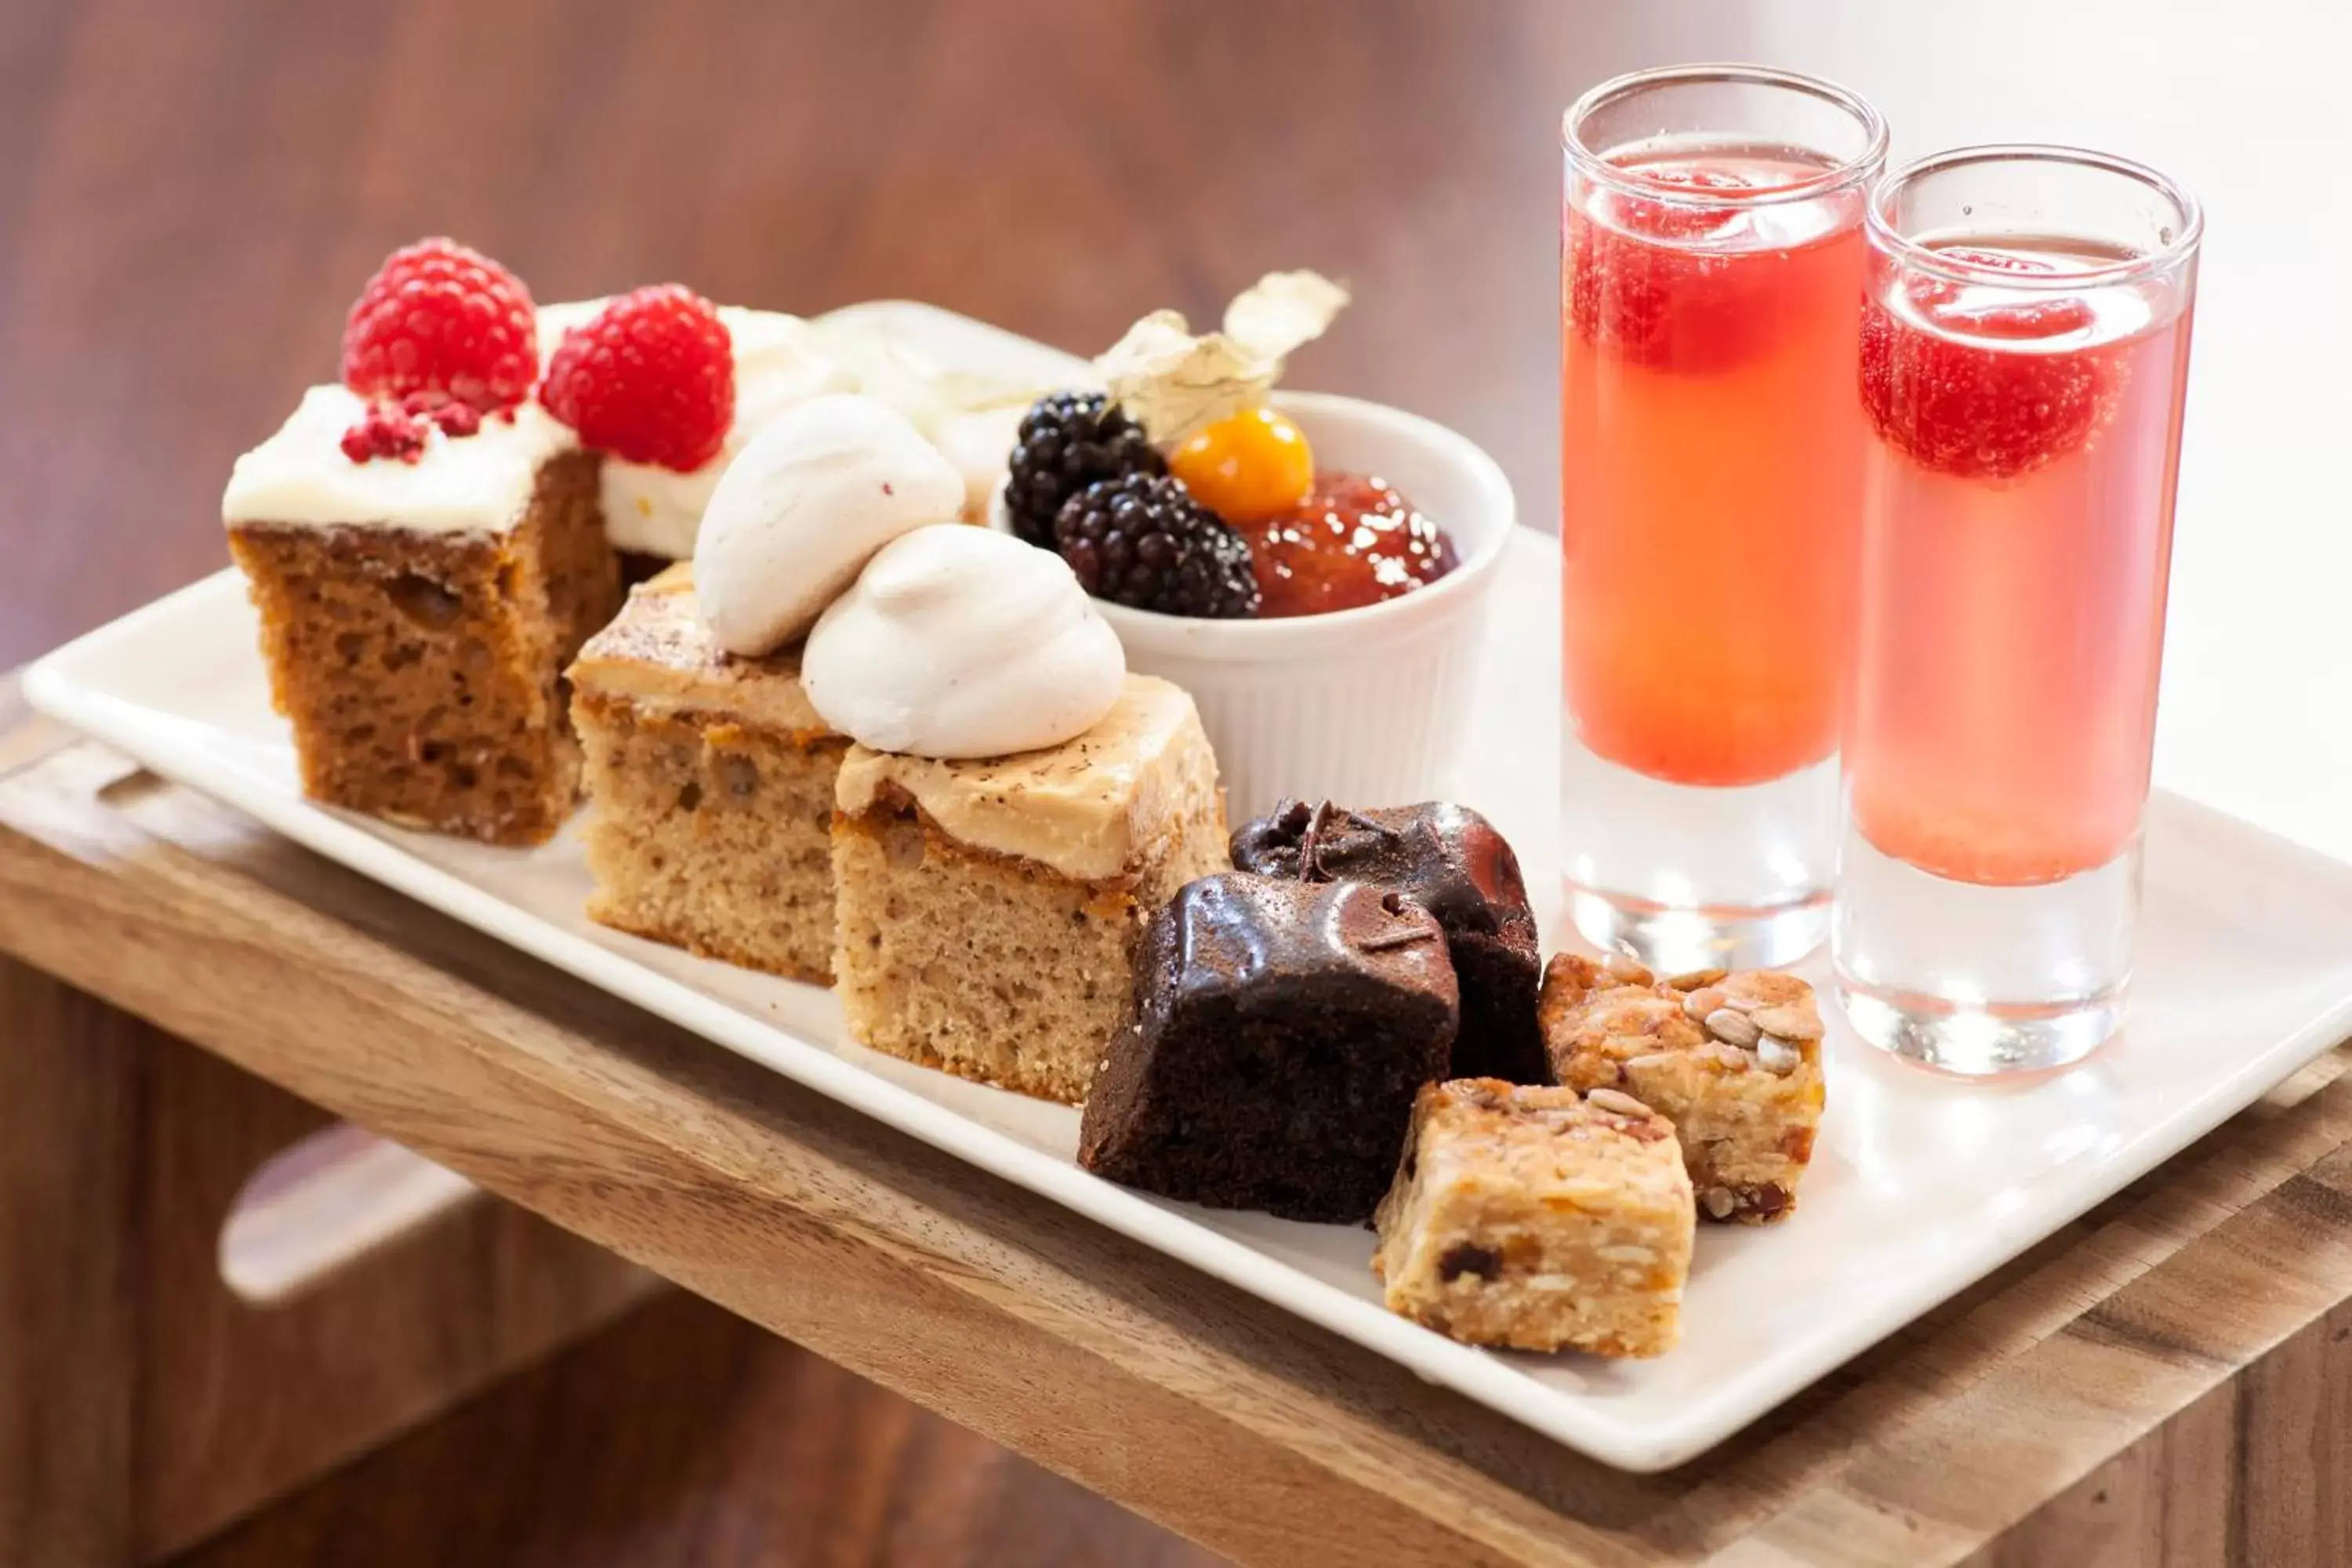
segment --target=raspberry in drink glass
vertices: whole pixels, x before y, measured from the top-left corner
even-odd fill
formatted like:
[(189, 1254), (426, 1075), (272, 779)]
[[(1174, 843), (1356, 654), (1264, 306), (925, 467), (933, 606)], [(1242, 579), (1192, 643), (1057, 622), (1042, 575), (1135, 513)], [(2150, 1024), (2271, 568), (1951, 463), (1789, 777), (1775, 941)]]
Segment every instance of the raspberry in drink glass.
[(1836, 838), (1837, 771), (1867, 428), (1852, 394), (1864, 251), (1861, 227), (1866, 187), (1882, 164), (1886, 133), (1869, 105), (1831, 84), (1759, 68), (1706, 66), (1642, 73), (1599, 87), (1568, 113), (1562, 258), (1563, 839), (1570, 910), (1586, 938), (1668, 970), (1786, 963), (1823, 936)]
[(1893, 174), (1873, 200), (1859, 366), (1860, 402), (1872, 431), (1856, 682), (1844, 752), (1848, 826), (1834, 925), (1835, 968), (1851, 1018), (1873, 1043), (1939, 1067), (1971, 1073), (2047, 1068), (2077, 1058), (2112, 1033), (2121, 1017), (2139, 879), (2140, 831), (2152, 751), (2200, 222), (2194, 201), (2154, 171), (2095, 154), (2050, 148), (1984, 148), (1940, 155)]

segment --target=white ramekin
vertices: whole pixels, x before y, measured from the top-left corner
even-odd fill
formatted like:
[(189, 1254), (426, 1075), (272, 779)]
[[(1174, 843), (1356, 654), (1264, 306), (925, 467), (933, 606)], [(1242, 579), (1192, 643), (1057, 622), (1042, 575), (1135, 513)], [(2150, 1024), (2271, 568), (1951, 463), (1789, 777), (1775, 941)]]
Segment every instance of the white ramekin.
[(1216, 752), (1234, 826), (1265, 811), (1285, 795), (1371, 808), (1432, 799), (1466, 734), (1485, 630), (1484, 607), (1517, 515), (1513, 492), (1501, 469), (1482, 448), (1450, 428), (1393, 408), (1342, 396), (1278, 392), (1275, 400), (1306, 432), (1319, 468), (1375, 475), (1388, 481), (1448, 531), (1460, 556), (1457, 570), (1422, 589), (1374, 605), (1320, 616), (1241, 622), (1176, 617), (1106, 603), (1098, 606), (1122, 639), (1130, 669), (1172, 680), (1192, 693)]

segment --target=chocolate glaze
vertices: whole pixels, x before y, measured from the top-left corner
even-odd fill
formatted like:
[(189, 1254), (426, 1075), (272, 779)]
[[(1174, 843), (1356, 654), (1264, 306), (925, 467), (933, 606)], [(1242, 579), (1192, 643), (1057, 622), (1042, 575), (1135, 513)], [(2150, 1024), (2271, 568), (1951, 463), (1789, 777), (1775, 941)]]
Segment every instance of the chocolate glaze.
[(1360, 811), (1286, 799), (1268, 816), (1246, 824), (1232, 837), (1232, 856), (1236, 868), (1276, 877), (1355, 879), (1402, 893), (1434, 915), (1445, 931), (1459, 979), (1462, 1016), (1450, 1077), (1497, 1077), (1518, 1083), (1549, 1083), (1553, 1079), (1535, 1014), (1540, 971), (1538, 936), (1518, 863), (1509, 843), (1477, 812), (1445, 802)]
[(1303, 882), (1227, 872), (1191, 882), (1150, 921), (1136, 971), (1137, 1019), (1110, 1047), (1084, 1111), (1078, 1159), (1086, 1168), (1128, 1185), (1214, 1206), (1261, 1209), (1287, 1218), (1364, 1223), (1394, 1173), (1418, 1087), (1444, 1076), (1459, 1017), (1457, 986), (1441, 926), (1402, 896), (1359, 882)]

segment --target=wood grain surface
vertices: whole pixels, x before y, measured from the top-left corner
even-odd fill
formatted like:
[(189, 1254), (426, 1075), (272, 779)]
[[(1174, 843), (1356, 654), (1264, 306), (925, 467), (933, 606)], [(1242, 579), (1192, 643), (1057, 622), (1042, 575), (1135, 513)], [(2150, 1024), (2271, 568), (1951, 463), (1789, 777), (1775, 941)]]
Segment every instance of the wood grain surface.
[(677, 1295), (177, 1560), (177, 1568), (761, 1568), (770, 1564), (929, 1568), (1210, 1568), (1216, 1560), (1105, 1500), (711, 1304)]
[(526, 961), (173, 786), (125, 786), (136, 771), (95, 745), (74, 742), (0, 780), (0, 947), (322, 1107), (352, 1117), (727, 1308), (1242, 1563), (1939, 1565), (1963, 1563), (2329, 1564), (2343, 1539), (2352, 1383), (2352, 1052), (2326, 1057), (2177, 1161), (1702, 1460), (1659, 1478), (1614, 1473), (1294, 1320)]

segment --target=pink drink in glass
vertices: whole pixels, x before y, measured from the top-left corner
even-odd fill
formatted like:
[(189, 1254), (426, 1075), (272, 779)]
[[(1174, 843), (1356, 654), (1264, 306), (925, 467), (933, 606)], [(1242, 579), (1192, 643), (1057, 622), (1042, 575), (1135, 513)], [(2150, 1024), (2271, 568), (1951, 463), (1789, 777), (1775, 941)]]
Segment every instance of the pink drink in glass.
[[(1879, 198), (1863, 315), (1860, 397), (1872, 428), (1858, 674), (1843, 752), (1850, 829), (1836, 932), (1841, 983), (1865, 1037), (1959, 1071), (2053, 1065), (2088, 1049), (2115, 1026), (2126, 978), (2155, 719), (2193, 293), (2195, 208), (2155, 178), (2106, 160), (2074, 163), (2027, 215), (1990, 197), (1958, 205), (1974, 221), (1962, 230), (1902, 233), (1902, 182), (1929, 178), (1948, 158), (1893, 176)], [(2063, 182), (2095, 177), (2139, 193), (2070, 234)], [(2014, 152), (2008, 163), (2082, 157)], [(2146, 236), (2110, 220), (2147, 215)]]
[(1562, 838), (1570, 916), (1586, 940), (1670, 971), (1791, 963), (1824, 936), (1837, 837), (1837, 748), (1843, 710), (1867, 426), (1851, 391), (1858, 342), (1864, 195), (1883, 159), (1885, 129), (1865, 103), (1831, 84), (1758, 67), (1699, 66), (1636, 74), (1595, 88), (1566, 117), (1561, 301)]
[[(1570, 723), (1594, 754), (1656, 780), (1706, 786), (1760, 784), (1830, 758), (1837, 749), (1865, 434), (1861, 412), (1841, 391), (1858, 350), (1853, 299), (1864, 266), (1859, 188), (1749, 207), (1678, 205), (1677, 192), (1726, 199), (1800, 189), (1834, 173), (1832, 162), (1784, 150), (1728, 147), (1614, 160), (1629, 179), (1658, 186), (1650, 196), (1594, 188), (1569, 211), (1562, 386), (1564, 682)], [(1758, 606), (1770, 605), (1775, 632), (1769, 658), (1755, 639)]]

